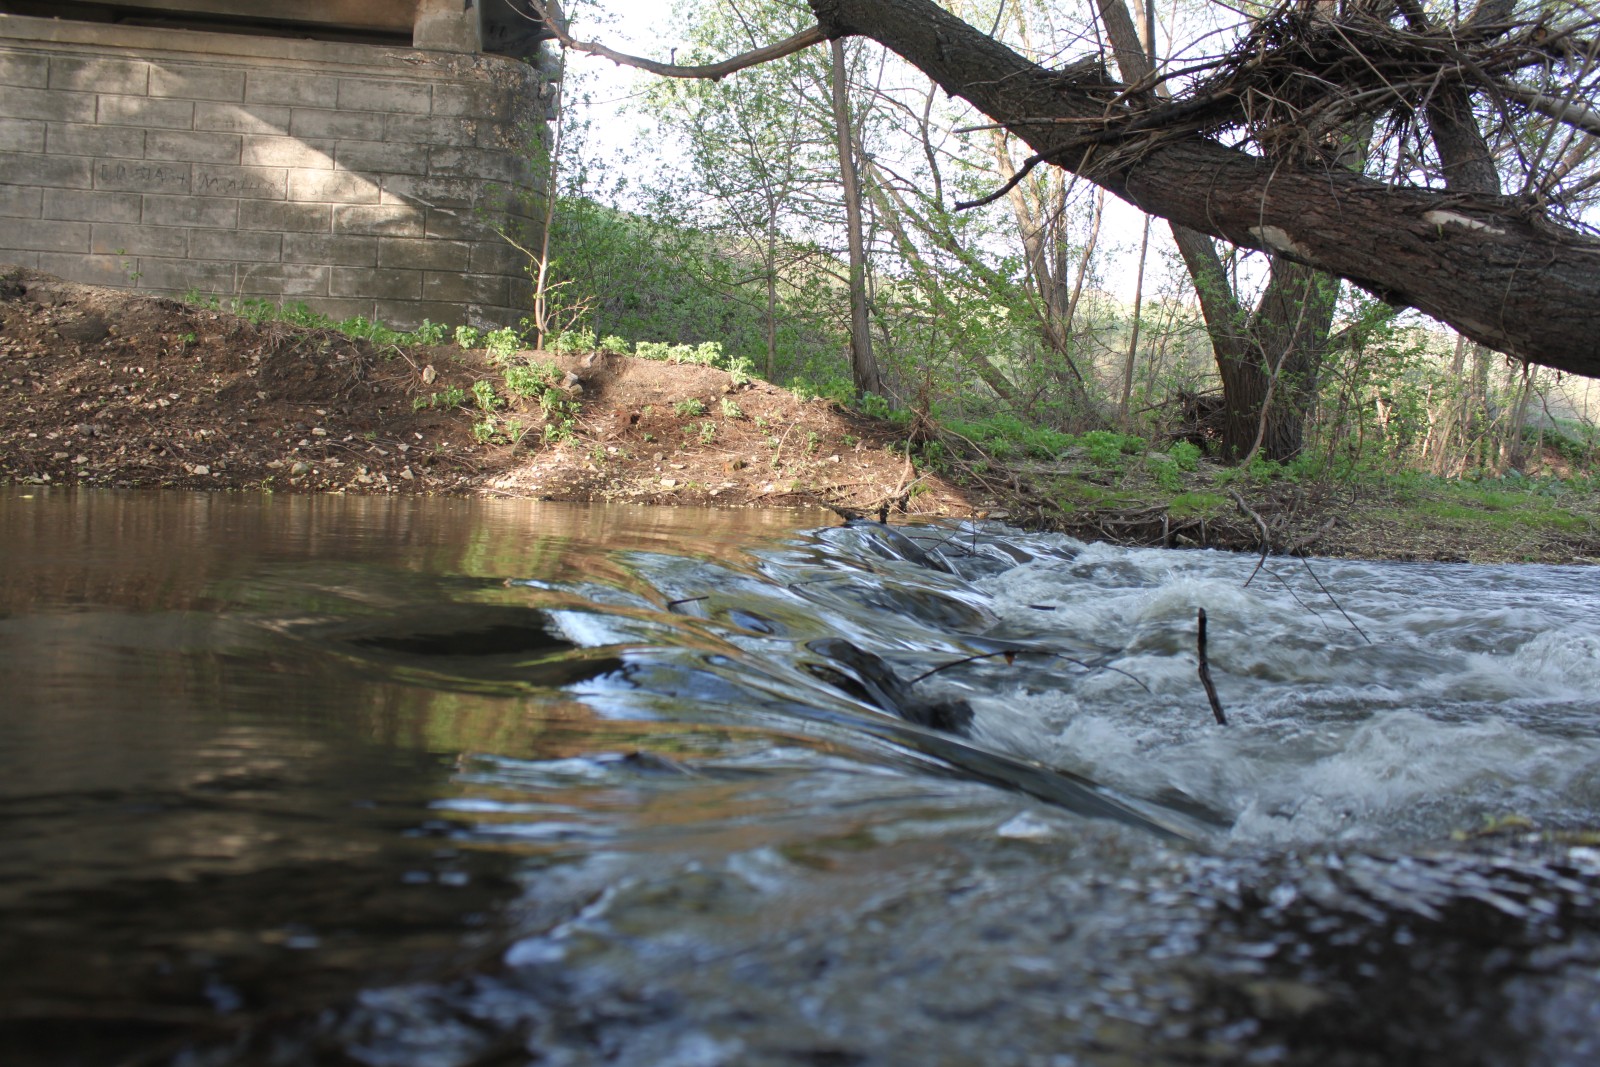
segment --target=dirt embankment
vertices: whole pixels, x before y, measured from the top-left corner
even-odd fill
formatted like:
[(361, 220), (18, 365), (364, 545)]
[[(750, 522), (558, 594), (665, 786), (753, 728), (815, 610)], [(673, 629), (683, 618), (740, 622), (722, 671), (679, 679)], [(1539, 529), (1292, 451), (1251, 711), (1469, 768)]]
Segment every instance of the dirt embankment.
[[(399, 348), (133, 293), (69, 283), (30, 271), (0, 267), (0, 478), (26, 484), (134, 488), (511, 495), (570, 501), (612, 500), (734, 506), (832, 506), (872, 513), (884, 505), (916, 515), (969, 515), (973, 506), (955, 486), (911, 470), (891, 425), (859, 418), (756, 380), (740, 384), (721, 369), (616, 356), (519, 352), (512, 362), (550, 367), (573, 424), (547, 442), (545, 411), (534, 398), (514, 396), (505, 386), (506, 361), (451, 345)], [(486, 413), (472, 391), (482, 381), (494, 388), (499, 403)]]
[[(907, 461), (903, 429), (709, 367), (599, 354), (518, 353), (509, 359), (448, 345), (401, 348), (145, 295), (70, 283), (36, 272), (0, 266), (0, 483), (94, 487), (500, 495), (557, 500), (766, 507), (825, 506), (845, 513), (921, 517), (989, 514), (1082, 537), (1135, 544), (1279, 551), (1420, 560), (1593, 562), (1600, 557), (1600, 496), (1552, 502), (1526, 493), (1473, 497), (1443, 489), (1399, 492), (1379, 487), (1223, 484), (1228, 473), (1211, 467), (1162, 482), (1138, 456), (1107, 469), (1078, 454), (1037, 461), (960, 460), (962, 441), (947, 440), (946, 477)], [(520, 397), (507, 378), (509, 367), (538, 371), (544, 384)]]

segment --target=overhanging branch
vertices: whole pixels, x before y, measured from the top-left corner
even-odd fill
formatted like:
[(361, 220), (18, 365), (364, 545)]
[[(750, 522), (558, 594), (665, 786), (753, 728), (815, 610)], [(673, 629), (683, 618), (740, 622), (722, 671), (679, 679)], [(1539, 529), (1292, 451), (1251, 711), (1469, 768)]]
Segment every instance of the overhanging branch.
[(827, 36), (820, 26), (809, 27), (782, 41), (735, 56), (717, 63), (700, 65), (681, 65), (656, 61), (619, 52), (597, 42), (579, 41), (571, 36), (554, 4), (547, 5), (543, 0), (527, 0), (530, 7), (549, 28), (562, 46), (567, 49), (590, 54), (661, 76), (715, 81), (741, 70), (781, 58), (827, 40)]

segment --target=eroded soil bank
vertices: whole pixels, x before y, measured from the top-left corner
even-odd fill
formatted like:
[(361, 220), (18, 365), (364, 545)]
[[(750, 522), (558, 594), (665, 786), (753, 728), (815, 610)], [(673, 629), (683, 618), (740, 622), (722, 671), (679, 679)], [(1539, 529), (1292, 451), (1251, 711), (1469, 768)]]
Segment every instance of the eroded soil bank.
[[(606, 354), (517, 353), (510, 362), (543, 370), (556, 392), (519, 397), (505, 387), (507, 360), (452, 345), (399, 347), (145, 295), (70, 283), (31, 271), (0, 266), (0, 480), (34, 486), (502, 495), (558, 500), (755, 507), (823, 506), (868, 516), (961, 518), (982, 514), (1123, 543), (1285, 550), (1378, 558), (1495, 561), (1591, 562), (1600, 556), (1600, 507), (1592, 494), (1553, 503), (1434, 499), (1425, 492), (1291, 485), (1216, 485), (1218, 471), (1202, 465), (1177, 493), (1144, 477), (1141, 467), (1104, 471), (1071, 454), (1051, 463), (1009, 464), (952, 460), (936, 471), (906, 460), (906, 428), (709, 367)], [(481, 383), (490, 383), (497, 403), (484, 407)]]

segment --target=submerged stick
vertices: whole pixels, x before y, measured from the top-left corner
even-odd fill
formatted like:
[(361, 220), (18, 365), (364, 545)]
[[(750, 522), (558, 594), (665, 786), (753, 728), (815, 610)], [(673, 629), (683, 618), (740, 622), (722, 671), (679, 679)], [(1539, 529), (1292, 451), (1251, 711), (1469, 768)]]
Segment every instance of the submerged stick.
[(1216, 722), (1220, 725), (1227, 726), (1227, 720), (1210, 673), (1206, 649), (1207, 629), (1207, 620), (1205, 608), (1198, 608), (1197, 624), (1198, 672), (1208, 698)]

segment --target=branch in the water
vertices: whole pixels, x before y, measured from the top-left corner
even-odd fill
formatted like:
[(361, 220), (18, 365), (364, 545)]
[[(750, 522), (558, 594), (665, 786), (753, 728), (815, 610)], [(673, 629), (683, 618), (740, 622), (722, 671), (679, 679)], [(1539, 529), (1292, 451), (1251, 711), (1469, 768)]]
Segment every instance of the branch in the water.
[(661, 62), (618, 52), (597, 42), (578, 41), (568, 33), (558, 9), (553, 18), (543, 0), (528, 0), (529, 6), (549, 28), (564, 48), (590, 54), (661, 76), (691, 79), (717, 80), (743, 69), (781, 58), (828, 40), (821, 26), (812, 26), (780, 42), (750, 51), (713, 64), (697, 65), (681, 65)]
[(1242, 512), (1254, 520), (1260, 530), (1262, 541), (1260, 558), (1250, 577), (1244, 583), (1245, 589), (1249, 586), (1264, 565), (1271, 548), (1271, 543), (1269, 527), (1259, 514), (1248, 505), (1244, 499), (1237, 491), (1229, 489), (1229, 494)]
[(1303, 565), (1321, 590), (1335, 606), (1356, 631), (1369, 645), (1373, 643), (1371, 639), (1345, 610), (1342, 605), (1327, 588), (1316, 574), (1305, 557), (1301, 557)]
[(1197, 625), (1198, 671), (1216, 721), (1220, 725), (1227, 726), (1227, 720), (1210, 673), (1207, 655), (1207, 617), (1204, 608), (1198, 608)]

